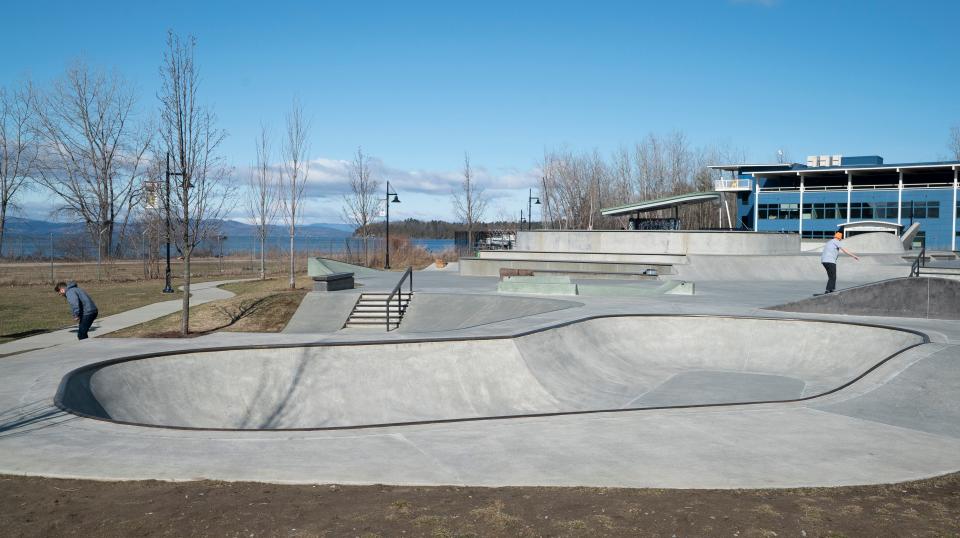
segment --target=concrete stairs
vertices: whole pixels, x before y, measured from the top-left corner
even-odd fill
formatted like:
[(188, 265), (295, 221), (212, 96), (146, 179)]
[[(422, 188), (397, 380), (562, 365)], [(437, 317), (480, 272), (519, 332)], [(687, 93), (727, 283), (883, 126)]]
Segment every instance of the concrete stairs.
[[(387, 306), (388, 293), (363, 293), (359, 298), (343, 328), (363, 328), (380, 329), (386, 331), (398, 328), (404, 314), (412, 298), (412, 293), (397, 293)], [(391, 325), (387, 327), (388, 311)]]
[(952, 280), (960, 280), (960, 266), (949, 267), (932, 265), (928, 265), (919, 269), (919, 277), (925, 277), (944, 278)]

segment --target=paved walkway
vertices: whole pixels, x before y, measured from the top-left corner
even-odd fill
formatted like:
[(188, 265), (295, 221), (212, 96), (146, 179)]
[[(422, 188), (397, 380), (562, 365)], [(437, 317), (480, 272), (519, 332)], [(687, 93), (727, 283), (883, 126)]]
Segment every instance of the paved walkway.
[[(182, 306), (182, 299), (153, 303), (142, 307), (97, 319), (90, 331), (91, 339), (115, 331), (161, 317), (180, 310)], [(44, 333), (16, 340), (0, 345), (0, 357), (40, 349), (77, 342), (76, 325), (68, 328)], [(197, 305), (216, 300), (232, 297), (233, 293), (216, 287), (223, 284), (242, 281), (243, 280), (225, 280), (191, 284), (191, 305)]]
[[(879, 324), (922, 331), (931, 341), (897, 355), (854, 384), (831, 395), (804, 402), (536, 417), (330, 431), (211, 431), (139, 427), (77, 417), (51, 405), (61, 378), (72, 369), (96, 362), (147, 352), (199, 350), (220, 346), (369, 343), (420, 340), (427, 334), (400, 330), (389, 333), (213, 334), (189, 340), (107, 339), (68, 344), (0, 359), (0, 473), (103, 479), (142, 479), (187, 480), (199, 478), (297, 483), (519, 485), (734, 488), (816, 486), (897, 482), (960, 470), (960, 369), (960, 323), (936, 320), (793, 314), (762, 309), (820, 292), (822, 281), (772, 282), (698, 282), (696, 296), (620, 297), (577, 297), (575, 302), (537, 305), (530, 296), (512, 304), (499, 319), (490, 299), (497, 279), (465, 278), (439, 271), (416, 273), (414, 283), (418, 293), (485, 297), (478, 314), (451, 316), (449, 329), (430, 338), (460, 338), (513, 335), (601, 315), (682, 314), (814, 319)], [(438, 307), (419, 314), (418, 326), (429, 327), (431, 316), (445, 316)], [(459, 308), (470, 308), (471, 301), (461, 299)], [(784, 338), (783, 346), (804, 346)], [(470, 383), (469, 377), (450, 382)]]

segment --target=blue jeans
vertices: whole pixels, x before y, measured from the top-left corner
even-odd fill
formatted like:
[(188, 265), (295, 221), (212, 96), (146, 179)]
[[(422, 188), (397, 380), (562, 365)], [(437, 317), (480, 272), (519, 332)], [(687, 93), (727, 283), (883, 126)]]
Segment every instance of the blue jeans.
[(95, 311), (81, 315), (79, 322), (77, 335), (79, 340), (88, 339), (88, 332), (92, 324), (98, 315), (98, 311)]

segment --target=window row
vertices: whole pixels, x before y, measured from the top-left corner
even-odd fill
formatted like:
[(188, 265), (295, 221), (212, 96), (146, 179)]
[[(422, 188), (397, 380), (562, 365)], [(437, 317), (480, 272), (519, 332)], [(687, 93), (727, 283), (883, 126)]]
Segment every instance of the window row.
[[(897, 202), (851, 202), (850, 207), (850, 219), (897, 219)], [(836, 219), (847, 219), (847, 203), (819, 203), (803, 204), (802, 219), (807, 220)], [(901, 219), (940, 218), (940, 205), (939, 201), (904, 202), (901, 211)], [(758, 218), (770, 220), (785, 219), (800, 219), (800, 204), (758, 204)]]

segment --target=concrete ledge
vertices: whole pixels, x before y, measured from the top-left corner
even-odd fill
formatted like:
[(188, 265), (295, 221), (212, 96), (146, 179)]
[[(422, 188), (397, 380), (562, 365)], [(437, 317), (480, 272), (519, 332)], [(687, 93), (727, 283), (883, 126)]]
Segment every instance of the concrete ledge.
[(482, 259), (499, 260), (526, 260), (549, 261), (582, 262), (615, 263), (649, 264), (662, 265), (672, 265), (686, 263), (686, 257), (682, 255), (673, 255), (650, 253), (585, 252), (574, 252), (502, 250), (492, 250), (486, 251), (482, 250), (477, 252), (477, 257)]
[(603, 275), (638, 276), (648, 269), (655, 269), (659, 275), (666, 275), (675, 274), (673, 266), (660, 264), (609, 263), (578, 261), (551, 261), (531, 259), (520, 259), (512, 260), (500, 259), (460, 258), (460, 276), (499, 276), (500, 268), (517, 269), (527, 269), (535, 272), (548, 272), (560, 274), (571, 273), (579, 276), (594, 275), (602, 278)]
[(314, 284), (314, 291), (337, 291), (350, 289), (354, 289), (354, 274), (351, 272), (345, 272), (343, 273), (333, 273), (322, 275), (313, 276)]
[(498, 283), (498, 292), (546, 295), (578, 295), (577, 285), (571, 283), (568, 277), (556, 276), (514, 276), (512, 277), (505, 277), (504, 280)]

